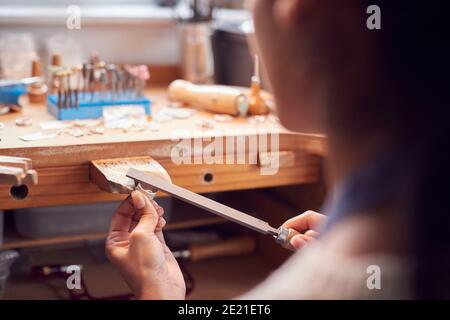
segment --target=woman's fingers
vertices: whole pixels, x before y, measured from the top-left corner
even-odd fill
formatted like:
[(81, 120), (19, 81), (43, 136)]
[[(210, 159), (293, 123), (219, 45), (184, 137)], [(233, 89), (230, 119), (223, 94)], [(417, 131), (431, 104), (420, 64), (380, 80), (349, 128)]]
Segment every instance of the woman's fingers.
[(292, 228), (299, 232), (302, 232), (308, 230), (313, 229), (317, 230), (326, 220), (326, 216), (311, 210), (309, 210), (299, 215), (284, 222), (283, 226), (287, 228)]
[(165, 244), (165, 240), (163, 235), (162, 230), (166, 224), (166, 220), (163, 218), (164, 210), (163, 208), (159, 206), (157, 202), (154, 200), (152, 200), (152, 202), (158, 214), (159, 218), (159, 220), (157, 226), (155, 230), (155, 233), (158, 238), (161, 242)]
[(129, 195), (119, 206), (116, 210), (112, 218), (110, 228), (106, 242), (105, 252), (108, 257), (113, 261), (123, 258), (126, 254), (129, 242), (129, 230), (133, 223), (133, 217), (135, 213), (131, 197)]
[(293, 247), (298, 250), (306, 246), (316, 240), (312, 237), (305, 234), (299, 234), (291, 238), (290, 242)]
[(304, 247), (315, 240), (319, 235), (319, 233), (312, 229), (317, 229), (326, 221), (326, 216), (321, 214), (314, 211), (309, 210), (300, 215), (290, 219), (282, 225), (287, 228), (291, 228), (302, 233), (295, 236), (291, 239), (291, 244), (294, 248), (299, 249)]
[(155, 229), (155, 233), (157, 232), (161, 232), (162, 230), (166, 224), (166, 220), (162, 217), (160, 217), (157, 225)]
[(134, 208), (138, 217), (138, 221), (136, 226), (132, 232), (137, 232), (154, 233), (156, 227), (158, 223), (159, 217), (157, 212), (155, 208), (150, 201), (142, 192), (138, 191), (133, 191), (131, 195), (133, 202)]
[(133, 231), (131, 232), (140, 234), (145, 236), (152, 235), (156, 235), (159, 241), (164, 244), (165, 240), (161, 229), (165, 226), (166, 222), (162, 216), (164, 212), (163, 208), (158, 205), (154, 200), (150, 201), (147, 197), (140, 192), (137, 191), (132, 193), (132, 197), (134, 204), (136, 214)]
[(159, 217), (163, 216), (164, 213), (164, 209), (160, 206), (159, 205), (155, 200), (152, 200), (152, 203), (157, 212)]
[(135, 232), (140, 233), (143, 235), (150, 235), (155, 234), (162, 243), (166, 243), (165, 242), (162, 232), (163, 227), (166, 225), (166, 221), (163, 217), (164, 211), (154, 200), (150, 201), (141, 191), (135, 191), (120, 204), (113, 217), (107, 243), (114, 244), (121, 242), (125, 243), (129, 238), (130, 233)]
[(129, 196), (122, 202), (116, 210), (112, 218), (110, 227), (110, 231), (124, 231), (128, 232), (130, 228), (135, 211), (133, 205)]
[[(130, 227), (129, 232), (132, 232), (138, 223), (140, 219), (140, 214), (139, 212), (135, 212), (134, 216), (132, 218), (132, 222)], [(157, 204), (155, 200), (152, 200), (151, 203), (154, 207), (157, 212), (158, 216), (159, 217), (161, 218), (164, 214), (164, 209)], [(160, 222), (157, 223), (160, 224)]]
[(318, 238), (320, 234), (316, 231), (312, 230), (309, 230), (305, 232), (304, 235), (308, 236), (314, 239), (317, 239)]
[(299, 249), (303, 248), (307, 244), (306, 240), (301, 236), (303, 235), (297, 235), (293, 237), (292, 237), (290, 241), (290, 243), (294, 248), (298, 250)]

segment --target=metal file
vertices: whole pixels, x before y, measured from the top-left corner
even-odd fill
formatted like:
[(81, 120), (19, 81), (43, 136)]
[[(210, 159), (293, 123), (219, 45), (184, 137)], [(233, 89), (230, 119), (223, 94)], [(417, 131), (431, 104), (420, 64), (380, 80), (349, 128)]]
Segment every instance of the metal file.
[(159, 178), (133, 168), (130, 168), (127, 173), (127, 177), (131, 178), (140, 183), (143, 187), (153, 189), (153, 191), (160, 190), (169, 194), (176, 198), (208, 211), (226, 219), (234, 222), (264, 234), (268, 234), (276, 237), (280, 232), (275, 228), (271, 227), (267, 222), (254, 217), (198, 194), (185, 189)]

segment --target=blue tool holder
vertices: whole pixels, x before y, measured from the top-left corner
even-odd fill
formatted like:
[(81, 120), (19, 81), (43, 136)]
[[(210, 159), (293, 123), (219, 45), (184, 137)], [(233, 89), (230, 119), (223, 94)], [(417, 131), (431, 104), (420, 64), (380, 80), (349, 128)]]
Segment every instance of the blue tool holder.
[(104, 107), (131, 105), (139, 105), (143, 106), (147, 115), (151, 115), (151, 101), (144, 97), (125, 99), (123, 98), (115, 100), (111, 99), (103, 99), (98, 98), (92, 101), (88, 95), (86, 98), (82, 92), (79, 97), (79, 104), (78, 108), (74, 106), (69, 108), (62, 107), (61, 109), (58, 109), (58, 100), (56, 95), (50, 95), (48, 98), (48, 111), (56, 118), (60, 120), (89, 119), (102, 117)]
[(10, 85), (2, 87), (0, 87), (0, 104), (14, 104), (19, 105), (19, 98), (22, 94), (26, 93), (27, 89), (25, 84), (19, 84), (15, 85)]

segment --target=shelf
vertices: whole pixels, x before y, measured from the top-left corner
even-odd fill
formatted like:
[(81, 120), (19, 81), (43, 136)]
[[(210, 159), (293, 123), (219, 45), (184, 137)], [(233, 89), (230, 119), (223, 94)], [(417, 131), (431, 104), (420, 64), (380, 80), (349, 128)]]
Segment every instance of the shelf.
[(233, 299), (247, 292), (263, 281), (276, 268), (261, 256), (257, 254), (247, 255), (248, 256), (218, 258), (195, 263), (191, 262), (186, 263), (186, 267), (194, 277), (195, 287), (191, 295), (186, 298), (190, 300), (205, 299), (215, 300), (218, 299)]
[[(50, 245), (89, 241), (102, 240), (106, 238), (107, 234), (106, 232), (101, 232), (53, 237), (45, 238), (33, 239), (21, 236), (16, 232), (15, 228), (9, 228), (5, 231), (4, 242), (0, 247), (2, 250), (11, 249), (18, 249)], [(183, 215), (183, 218), (175, 218), (170, 221), (164, 229), (166, 231), (171, 231), (218, 224), (226, 223), (227, 221), (222, 218), (214, 216), (204, 215), (204, 216), (197, 213), (196, 217), (191, 213), (187, 215)]]
[[(194, 279), (195, 285), (193, 292), (186, 298), (190, 300), (203, 299), (228, 299), (237, 297), (247, 292), (267, 277), (275, 268), (257, 254), (252, 255), (221, 258), (198, 262), (185, 262), (185, 266)], [(63, 264), (79, 263), (83, 265), (83, 276), (89, 292), (95, 297), (99, 298), (111, 296), (131, 294), (129, 288), (114, 266), (109, 262), (95, 260), (86, 248), (74, 248), (70, 249), (59, 249), (52, 251), (43, 251), (28, 253), (28, 260), (32, 260), (35, 265), (42, 265), (54, 263)], [(5, 289), (4, 300), (25, 299), (39, 299), (44, 300), (69, 299), (64, 280), (36, 278), (17, 274), (12, 274)]]

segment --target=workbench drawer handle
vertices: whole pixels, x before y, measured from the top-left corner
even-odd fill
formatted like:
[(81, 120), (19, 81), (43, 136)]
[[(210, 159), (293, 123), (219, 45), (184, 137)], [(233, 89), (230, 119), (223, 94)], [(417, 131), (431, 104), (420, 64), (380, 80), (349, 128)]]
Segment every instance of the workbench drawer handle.
[(205, 172), (203, 176), (203, 180), (204, 182), (210, 184), (208, 183), (212, 183), (214, 179), (214, 175), (210, 172)]

